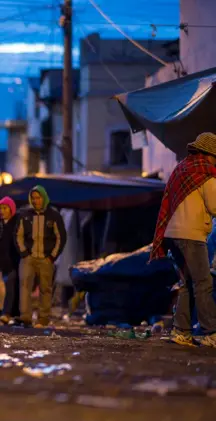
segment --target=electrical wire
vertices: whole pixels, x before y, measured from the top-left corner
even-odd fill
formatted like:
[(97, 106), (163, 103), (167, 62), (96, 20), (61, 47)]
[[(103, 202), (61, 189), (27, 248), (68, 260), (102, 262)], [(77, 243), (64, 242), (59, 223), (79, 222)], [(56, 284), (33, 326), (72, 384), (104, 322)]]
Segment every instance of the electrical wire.
[[(27, 15), (32, 13), (32, 6), (29, 10), (24, 13), (22, 17), (20, 16), (20, 12), (15, 14), (16, 15), (10, 15), (0, 19), (0, 23), (11, 21), (21, 18), (20, 20), (23, 21), (23, 17)], [(42, 10), (51, 10), (52, 8), (52, 6), (46, 5), (45, 6), (41, 6), (36, 8), (37, 7), (33, 7), (34, 13), (37, 9), (37, 11)]]
[[(119, 88), (125, 91), (127, 91), (124, 85), (122, 84), (111, 70), (104, 62), (99, 56), (98, 58), (100, 64), (109, 75), (116, 83)], [(88, 46), (89, 46), (93, 53), (97, 55), (98, 57), (98, 54), (95, 48), (88, 38), (87, 39), (86, 35), (83, 30), (81, 26), (80, 29), (84, 37), (84, 42), (86, 42)]]
[(141, 45), (141, 44), (136, 41), (135, 41), (129, 36), (111, 19), (110, 19), (94, 1), (95, 0), (89, 0), (89, 1), (91, 4), (106, 21), (110, 23), (119, 33), (127, 39), (135, 46), (146, 54), (150, 56), (154, 59), (159, 62), (163, 65), (166, 66), (170, 64), (159, 57), (152, 53), (147, 49)]

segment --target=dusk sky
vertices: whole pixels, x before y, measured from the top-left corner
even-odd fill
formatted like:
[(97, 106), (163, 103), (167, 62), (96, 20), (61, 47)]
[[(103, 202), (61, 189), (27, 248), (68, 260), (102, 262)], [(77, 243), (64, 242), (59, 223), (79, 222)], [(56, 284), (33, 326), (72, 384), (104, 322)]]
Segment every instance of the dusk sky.
[[(36, 74), (39, 67), (56, 65), (60, 65), (62, 61), (62, 33), (58, 23), (60, 12), (60, 2), (56, 0), (0, 0), (0, 45), (1, 73), (23, 75)], [(152, 38), (152, 31), (151, 24), (174, 25), (157, 27), (157, 38), (177, 38), (178, 30), (175, 26), (179, 26), (179, 0), (96, 0), (96, 2), (111, 19), (118, 24), (128, 34), (134, 38)], [(94, 31), (99, 31), (102, 37), (111, 38), (120, 37), (119, 33), (94, 9), (88, 0), (74, 0), (73, 30), (74, 34), (74, 62), (78, 65), (79, 47), (79, 39)]]
[[(39, 75), (40, 68), (51, 67), (61, 67), (63, 54), (62, 39), (62, 31), (58, 24), (60, 13), (60, 2), (56, 0), (0, 0), (0, 60), (1, 64), (0, 77), (0, 96), (5, 98), (5, 105), (0, 111), (0, 120), (7, 118), (12, 118), (15, 97), (25, 90), (25, 79), (31, 75)], [(105, 13), (129, 35), (135, 39), (152, 39), (152, 31), (151, 24), (163, 24), (157, 27), (156, 38), (172, 39), (178, 37), (179, 13), (179, 0), (95, 0)], [(118, 38), (122, 36), (92, 7), (88, 0), (74, 0), (73, 28), (74, 38), (73, 58), (74, 64), (79, 65), (79, 39), (93, 32), (100, 32), (102, 38)]]

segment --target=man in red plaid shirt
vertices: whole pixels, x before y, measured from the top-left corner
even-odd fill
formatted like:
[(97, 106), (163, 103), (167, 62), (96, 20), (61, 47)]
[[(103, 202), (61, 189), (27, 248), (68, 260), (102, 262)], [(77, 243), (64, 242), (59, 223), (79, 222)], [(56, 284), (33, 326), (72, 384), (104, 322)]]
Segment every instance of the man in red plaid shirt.
[(216, 348), (216, 306), (213, 296), (213, 282), (210, 271), (206, 239), (212, 228), (212, 216), (216, 217), (216, 135), (212, 133), (202, 133), (197, 137), (196, 141), (188, 145), (188, 156), (178, 164), (171, 175), (165, 190), (157, 223), (150, 260), (166, 257), (168, 248), (172, 253), (180, 272), (183, 285), (180, 290), (171, 338), (175, 342), (182, 345), (197, 346), (191, 334), (193, 310), (196, 303), (198, 320), (204, 333), (202, 344)]

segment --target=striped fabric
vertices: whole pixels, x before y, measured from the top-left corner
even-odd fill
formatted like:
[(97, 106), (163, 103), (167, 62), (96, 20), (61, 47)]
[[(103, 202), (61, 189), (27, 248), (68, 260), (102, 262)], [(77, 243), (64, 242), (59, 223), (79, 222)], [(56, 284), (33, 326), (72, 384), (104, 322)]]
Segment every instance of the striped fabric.
[(208, 161), (206, 156), (200, 153), (195, 155), (188, 155), (184, 160), (180, 162), (174, 170), (166, 186), (160, 209), (157, 223), (153, 242), (153, 246), (150, 258), (150, 261), (159, 258), (165, 257), (166, 253), (163, 246), (163, 241), (166, 228), (172, 216), (177, 208), (184, 200), (187, 196), (211, 178), (216, 176), (216, 168)]
[(189, 143), (187, 147), (188, 151), (192, 151), (197, 150), (201, 152), (207, 153), (210, 155), (216, 156), (216, 135), (210, 132), (206, 132), (199, 135), (195, 141), (191, 143)]

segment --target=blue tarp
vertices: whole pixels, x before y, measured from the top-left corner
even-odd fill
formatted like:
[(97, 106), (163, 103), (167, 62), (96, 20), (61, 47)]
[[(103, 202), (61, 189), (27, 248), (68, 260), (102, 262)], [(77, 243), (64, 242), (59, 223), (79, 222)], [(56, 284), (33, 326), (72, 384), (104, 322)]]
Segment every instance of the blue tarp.
[(155, 261), (148, 265), (149, 251), (145, 248), (143, 248), (133, 253), (124, 253), (111, 255), (104, 259), (99, 259), (91, 261), (81, 262), (70, 268), (70, 272), (73, 284), (78, 291), (88, 291), (88, 305), (90, 315), (87, 320), (88, 323), (97, 324), (105, 324), (110, 322), (120, 323), (139, 324), (144, 320), (149, 320), (152, 316), (166, 314), (171, 306), (173, 295), (172, 286), (179, 281), (171, 261), (167, 258)]
[(216, 67), (205, 71), (196, 73), (179, 79), (152, 87), (118, 95), (115, 96), (119, 103), (134, 133), (147, 129), (151, 132), (167, 147), (177, 154), (179, 158), (186, 154), (186, 145), (195, 139), (198, 134), (205, 131), (209, 131), (216, 132), (216, 110), (215, 106), (216, 100)]
[(163, 194), (164, 186), (164, 182), (138, 177), (123, 177), (97, 172), (86, 172), (88, 173), (61, 175), (60, 174), (46, 175), (31, 175), (15, 181), (11, 184), (0, 187), (0, 197), (9, 196), (13, 198), (18, 205), (22, 205), (28, 203), (28, 192), (35, 185), (40, 184), (47, 190), (51, 203), (56, 207), (80, 209), (83, 210), (109, 210), (121, 208), (150, 205), (159, 205)]
[(86, 279), (98, 279), (98, 277), (108, 278), (111, 277), (119, 277), (119, 280), (133, 277), (135, 279), (145, 279), (157, 272), (162, 272), (169, 271), (172, 266), (172, 264), (169, 259), (152, 260), (151, 264), (147, 264), (150, 254), (145, 247), (132, 253), (120, 253), (111, 255), (105, 258), (101, 258), (91, 261), (81, 262), (71, 268), (71, 275), (73, 280), (78, 278), (80, 281)]

